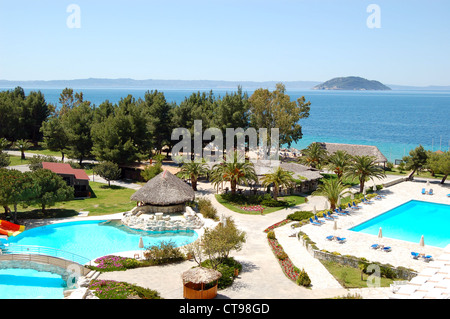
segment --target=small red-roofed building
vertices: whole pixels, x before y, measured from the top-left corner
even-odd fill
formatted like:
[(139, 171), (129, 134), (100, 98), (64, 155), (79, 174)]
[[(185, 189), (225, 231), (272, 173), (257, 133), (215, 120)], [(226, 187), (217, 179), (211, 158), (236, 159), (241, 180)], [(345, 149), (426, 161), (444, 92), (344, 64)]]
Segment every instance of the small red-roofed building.
[(80, 169), (76, 169), (72, 168), (69, 164), (65, 163), (42, 162), (42, 168), (50, 170), (55, 173), (62, 177), (65, 182), (70, 186), (74, 186), (74, 197), (90, 197), (89, 181), (89, 177), (84, 170)]

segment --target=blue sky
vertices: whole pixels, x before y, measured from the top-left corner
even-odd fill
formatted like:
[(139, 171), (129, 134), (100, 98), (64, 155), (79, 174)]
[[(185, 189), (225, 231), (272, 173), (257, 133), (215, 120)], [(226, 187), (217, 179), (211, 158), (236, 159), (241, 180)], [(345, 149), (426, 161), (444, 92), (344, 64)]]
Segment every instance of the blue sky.
[[(12, 1), (0, 0), (0, 79), (15, 80), (46, 80), (87, 78), (91, 77), (104, 78), (211, 80), (289, 81), (300, 80), (324, 81), (334, 77), (356, 75), (390, 84), (417, 85), (450, 85), (450, 0), (419, 1), (411, 0), (366, 1), (362, 0), (204, 0), (200, 1), (104, 0), (48, 0)], [(381, 28), (368, 28), (366, 21), (370, 14), (366, 10), (370, 4), (377, 4), (380, 9)], [(71, 13), (65, 11), (71, 3), (80, 7), (81, 28), (68, 28), (66, 21)]]

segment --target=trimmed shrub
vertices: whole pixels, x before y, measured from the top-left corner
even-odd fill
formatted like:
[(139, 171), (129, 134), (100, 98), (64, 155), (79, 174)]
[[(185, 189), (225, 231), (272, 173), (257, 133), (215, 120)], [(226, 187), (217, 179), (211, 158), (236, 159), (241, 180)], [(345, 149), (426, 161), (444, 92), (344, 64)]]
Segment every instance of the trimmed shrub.
[(294, 221), (301, 221), (307, 219), (315, 215), (312, 212), (308, 211), (297, 211), (293, 213), (288, 215), (287, 218)]
[(269, 231), (267, 234), (267, 238), (270, 239), (276, 239), (274, 231)]
[(218, 218), (217, 215), (217, 211), (215, 207), (214, 207), (209, 199), (201, 198), (197, 201), (197, 206), (199, 211), (203, 216), (205, 218), (209, 218), (215, 220), (219, 219)]
[(303, 268), (299, 273), (298, 277), (297, 278), (296, 283), (305, 287), (309, 287), (311, 285), (311, 281), (308, 275)]

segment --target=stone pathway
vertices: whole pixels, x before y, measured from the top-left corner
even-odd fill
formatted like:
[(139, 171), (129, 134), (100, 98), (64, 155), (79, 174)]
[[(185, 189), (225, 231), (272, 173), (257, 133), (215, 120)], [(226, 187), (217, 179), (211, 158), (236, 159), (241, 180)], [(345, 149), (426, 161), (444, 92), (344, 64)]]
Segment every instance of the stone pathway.
[[(339, 297), (357, 293), (365, 298), (387, 298), (390, 291), (388, 288), (346, 289), (341, 286), (319, 261), (312, 257), (295, 237), (289, 237), (290, 229), (289, 225), (275, 229), (277, 238), (296, 266), (305, 269), (312, 281), (312, 288), (307, 288), (297, 285), (285, 276), (267, 241), (267, 234), (262, 231), (268, 227), (284, 219), (288, 213), (301, 209), (303, 204), (296, 207), (284, 209), (267, 215), (256, 215), (240, 214), (229, 210), (217, 202), (214, 195), (214, 191), (209, 184), (199, 183), (199, 196), (205, 196), (210, 199), (217, 210), (219, 215), (230, 216), (235, 220), (239, 228), (247, 233), (246, 242), (241, 251), (233, 253), (233, 257), (243, 264), (243, 270), (235, 280), (232, 286), (219, 291), (217, 298), (246, 299), (315, 299)], [(172, 265), (149, 267), (117, 272), (100, 274), (99, 279), (109, 279), (128, 282), (159, 291), (163, 298), (174, 299), (182, 298), (182, 288), (181, 273), (195, 265), (191, 260)]]

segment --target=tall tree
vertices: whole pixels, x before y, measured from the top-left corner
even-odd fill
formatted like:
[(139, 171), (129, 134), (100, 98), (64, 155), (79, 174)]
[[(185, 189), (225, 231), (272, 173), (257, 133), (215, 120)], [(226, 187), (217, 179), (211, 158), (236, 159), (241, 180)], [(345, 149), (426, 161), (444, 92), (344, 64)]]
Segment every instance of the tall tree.
[(167, 102), (163, 92), (153, 91), (147, 91), (144, 97), (143, 105), (146, 109), (149, 125), (149, 132), (152, 137), (152, 146), (160, 153), (164, 145), (170, 145), (171, 140), (172, 126), (173, 123), (172, 118), (173, 114), (172, 109), (174, 105)]
[(364, 186), (365, 182), (369, 180), (369, 179), (386, 177), (386, 175), (383, 168), (376, 164), (376, 157), (370, 156), (366, 156), (353, 156), (352, 161), (349, 166), (347, 172), (343, 175), (352, 178), (358, 178), (360, 184), (360, 188), (359, 192), (362, 193), (364, 190)]
[(117, 164), (112, 162), (102, 162), (94, 167), (94, 172), (98, 175), (105, 179), (108, 183), (109, 188), (110, 186), (110, 181), (112, 180), (116, 180), (120, 179), (121, 175), (121, 170)]
[(270, 138), (270, 130), (273, 128), (279, 128), (280, 145), (287, 144), (289, 148), (292, 143), (296, 142), (302, 138), (302, 129), (299, 120), (309, 117), (310, 106), (311, 102), (306, 102), (304, 95), (295, 101), (291, 101), (290, 96), (286, 94), (285, 84), (279, 82), (276, 86), (276, 90), (271, 92), (267, 89), (258, 89), (250, 96), (251, 126), (257, 129), (262, 128), (266, 128)]
[(337, 204), (340, 197), (348, 193), (349, 193), (348, 186), (344, 186), (341, 181), (341, 180), (333, 178), (328, 179), (323, 179), (317, 190), (312, 193), (313, 195), (317, 195), (326, 197), (330, 204), (330, 209), (333, 210), (335, 209)]
[(49, 170), (45, 169), (37, 169), (31, 173), (31, 177), (35, 188), (35, 196), (32, 201), (40, 205), (43, 214), (45, 214), (47, 207), (55, 205), (56, 202), (69, 200), (73, 199), (74, 195), (74, 191), (73, 187), (67, 185), (67, 183), (60, 176), (53, 172)]
[(427, 164), (427, 162), (428, 156), (426, 151), (421, 144), (419, 146), (409, 152), (409, 156), (404, 156), (402, 160), (404, 161), (408, 170), (412, 170), (412, 172), (411, 177), (423, 167)]
[(90, 156), (92, 148), (91, 128), (93, 117), (93, 110), (90, 105), (91, 104), (85, 102), (67, 111), (62, 117), (62, 124), (68, 140), (67, 145), (67, 155), (71, 158), (78, 159), (81, 165), (83, 160)]
[[(185, 98), (181, 103), (172, 110), (173, 117), (172, 120), (174, 128), (184, 128), (188, 129), (191, 135), (192, 141), (194, 140), (194, 120), (202, 120), (202, 137), (205, 130), (214, 126), (214, 116), (217, 109), (218, 102), (212, 91), (208, 93), (204, 92), (193, 92), (190, 96)], [(202, 140), (202, 147), (204, 147), (210, 142)]]
[(11, 169), (0, 169), (0, 205), (4, 207), (5, 214), (11, 213), (10, 205), (14, 205), (14, 222), (16, 219), (17, 205), (21, 202), (26, 202), (31, 199), (34, 195), (34, 190), (32, 181), (30, 173), (28, 172), (23, 173), (17, 170)]
[(151, 137), (145, 109), (139, 106), (131, 95), (119, 100), (119, 104), (112, 107), (108, 105), (104, 105), (102, 110), (96, 110), (91, 132), (93, 145), (92, 150), (93, 155), (99, 160), (113, 162), (119, 164), (124, 164), (147, 158), (151, 155)]
[(226, 128), (241, 128), (245, 129), (249, 127), (250, 121), (250, 105), (249, 98), (247, 93), (243, 93), (241, 86), (238, 86), (237, 92), (227, 93), (221, 98), (217, 100), (217, 107), (214, 113), (212, 121), (212, 126), (219, 128), (225, 137)]
[(194, 191), (197, 191), (197, 184), (198, 178), (202, 176), (206, 176), (208, 173), (208, 166), (203, 162), (190, 161), (192, 162), (187, 162), (183, 164), (180, 171), (178, 175), (181, 177), (190, 179), (192, 187)]
[(46, 121), (42, 123), (41, 130), (43, 137), (43, 146), (48, 149), (52, 151), (56, 151), (61, 152), (62, 160), (63, 162), (64, 160), (67, 145), (69, 141), (68, 137), (64, 128), (63, 123), (60, 117), (52, 117)]
[(332, 170), (337, 174), (338, 178), (338, 179), (342, 179), (342, 177), (347, 168), (350, 165), (352, 157), (345, 151), (339, 150), (329, 156), (327, 160), (327, 167)]
[(14, 142), (13, 145), (14, 147), (20, 150), (21, 154), (21, 159), (24, 160), (25, 160), (25, 151), (29, 149), (33, 144), (26, 140), (25, 139), (21, 139)]
[(429, 154), (427, 163), (430, 170), (431, 170), (436, 174), (442, 174), (444, 175), (440, 183), (443, 184), (447, 178), (450, 173), (450, 152), (448, 151), (447, 151), (440, 154), (436, 153), (433, 153)]
[(23, 104), (21, 122), (21, 129), (23, 132), (22, 138), (28, 139), (35, 143), (36, 143), (42, 139), (42, 135), (40, 131), (41, 124), (50, 116), (52, 110), (49, 106), (45, 100), (44, 96), (39, 90), (38, 92), (32, 91), (26, 98)]
[(227, 160), (220, 163), (214, 165), (212, 169), (211, 176), (211, 180), (213, 184), (217, 186), (223, 182), (230, 182), (231, 193), (234, 194), (236, 193), (237, 185), (241, 184), (245, 184), (247, 185), (251, 182), (257, 182), (257, 176), (252, 162), (243, 160), (238, 157), (238, 152), (232, 152), (227, 154)]

